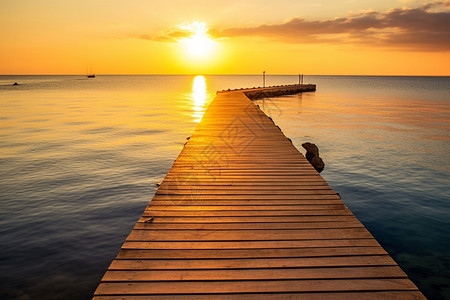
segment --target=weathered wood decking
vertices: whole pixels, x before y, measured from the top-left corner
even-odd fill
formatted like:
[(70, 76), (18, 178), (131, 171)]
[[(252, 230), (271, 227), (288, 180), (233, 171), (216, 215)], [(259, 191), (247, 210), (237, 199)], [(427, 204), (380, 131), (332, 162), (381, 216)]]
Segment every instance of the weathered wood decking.
[(117, 257), (111, 264), (94, 295), (94, 299), (204, 299), (208, 298), (235, 299), (425, 299), (416, 287), (372, 236), (344, 205), (340, 198), (267, 116), (240, 91), (218, 94), (167, 175), (150, 204), (123, 245)]

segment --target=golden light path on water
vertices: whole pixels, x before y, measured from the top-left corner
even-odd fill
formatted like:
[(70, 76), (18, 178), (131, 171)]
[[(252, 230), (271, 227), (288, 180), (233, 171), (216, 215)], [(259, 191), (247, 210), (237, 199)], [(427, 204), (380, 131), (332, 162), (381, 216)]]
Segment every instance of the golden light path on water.
[(191, 95), (193, 102), (193, 108), (194, 112), (191, 116), (195, 119), (194, 121), (198, 123), (200, 122), (205, 110), (206, 100), (207, 102), (208, 97), (206, 81), (205, 77), (201, 75), (197, 75), (199, 76), (194, 77), (192, 85), (192, 91)]

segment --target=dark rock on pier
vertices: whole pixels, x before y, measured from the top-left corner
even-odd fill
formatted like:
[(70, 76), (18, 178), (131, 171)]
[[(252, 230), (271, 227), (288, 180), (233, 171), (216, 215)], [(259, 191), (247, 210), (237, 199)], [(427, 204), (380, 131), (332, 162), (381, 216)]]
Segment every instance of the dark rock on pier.
[(307, 142), (302, 144), (302, 147), (306, 149), (307, 150), (306, 157), (310, 164), (315, 168), (318, 173), (322, 172), (325, 166), (324, 162), (323, 161), (319, 156), (319, 151), (318, 147), (314, 144)]

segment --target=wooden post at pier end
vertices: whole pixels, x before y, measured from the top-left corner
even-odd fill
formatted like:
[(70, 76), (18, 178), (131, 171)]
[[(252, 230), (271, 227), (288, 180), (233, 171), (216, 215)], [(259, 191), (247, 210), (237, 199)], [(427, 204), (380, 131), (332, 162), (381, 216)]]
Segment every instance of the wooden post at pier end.
[(265, 88), (265, 73), (267, 72), (263, 71), (263, 88)]

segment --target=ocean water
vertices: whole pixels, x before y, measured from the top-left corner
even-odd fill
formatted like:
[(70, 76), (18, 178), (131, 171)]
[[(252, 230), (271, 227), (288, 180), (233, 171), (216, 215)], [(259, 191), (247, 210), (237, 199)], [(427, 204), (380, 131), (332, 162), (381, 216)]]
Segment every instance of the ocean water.
[[(0, 299), (89, 299), (108, 266), (156, 190), (156, 183), (162, 180), (198, 123), (217, 90), (262, 85), (261, 76), (97, 76), (94, 80), (80, 76), (0, 76), (0, 276)], [(305, 81), (317, 84), (317, 92), (254, 101), (271, 117), (302, 152), (301, 143), (309, 141), (317, 144), (326, 166), (322, 175), (355, 214), (421, 289), (429, 299), (450, 299), (450, 77), (305, 76)], [(297, 83), (297, 76), (269, 76), (265, 77), (267, 85)]]

